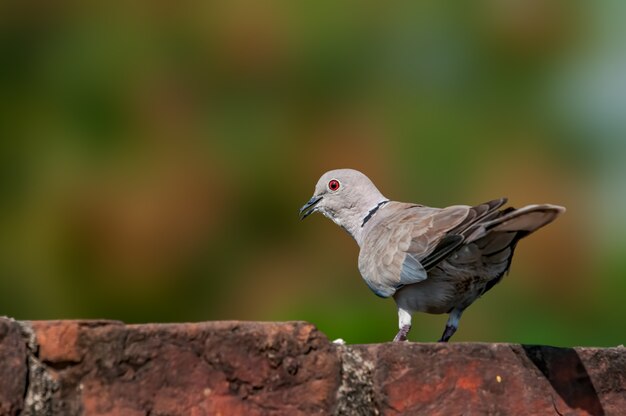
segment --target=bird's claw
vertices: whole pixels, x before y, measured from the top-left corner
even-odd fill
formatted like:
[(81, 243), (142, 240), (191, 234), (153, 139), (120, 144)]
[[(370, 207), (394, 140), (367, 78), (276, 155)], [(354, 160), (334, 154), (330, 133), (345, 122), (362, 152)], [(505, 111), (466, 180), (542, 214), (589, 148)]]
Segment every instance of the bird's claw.
[(406, 325), (402, 327), (396, 335), (393, 340), (395, 342), (399, 342), (408, 341), (407, 336), (410, 329), (410, 325)]

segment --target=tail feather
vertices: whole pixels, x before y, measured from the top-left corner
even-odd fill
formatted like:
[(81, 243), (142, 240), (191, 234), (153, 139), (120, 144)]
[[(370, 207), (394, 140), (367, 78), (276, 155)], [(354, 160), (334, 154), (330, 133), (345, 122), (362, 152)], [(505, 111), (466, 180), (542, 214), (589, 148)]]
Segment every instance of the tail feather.
[(490, 254), (496, 253), (502, 250), (511, 245), (515, 237), (516, 233), (506, 232), (508, 233), (495, 233), (489, 234), (490, 239), (484, 237), (481, 239), (476, 241), (476, 244), (480, 249), (483, 253)]
[(531, 205), (506, 213), (500, 217), (483, 224), (485, 231), (503, 232), (512, 231), (524, 231), (527, 233), (531, 233), (553, 221), (559, 215), (565, 211), (564, 207), (548, 204)]
[(518, 209), (509, 208), (502, 211), (498, 217), (478, 224), (474, 227), (468, 230), (465, 242), (470, 243), (478, 240), (493, 232), (518, 232), (518, 239), (529, 234), (553, 221), (559, 215), (565, 211), (564, 207), (548, 204), (531, 205)]

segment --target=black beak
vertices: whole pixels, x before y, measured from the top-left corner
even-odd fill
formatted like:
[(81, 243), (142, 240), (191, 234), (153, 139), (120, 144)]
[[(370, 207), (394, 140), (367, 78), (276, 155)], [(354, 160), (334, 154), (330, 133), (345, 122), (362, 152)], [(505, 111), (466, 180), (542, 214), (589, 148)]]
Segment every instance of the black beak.
[(302, 220), (304, 219), (314, 212), (315, 212), (315, 206), (321, 201), (322, 197), (323, 196), (314, 196), (300, 209), (299, 213), (301, 221)]

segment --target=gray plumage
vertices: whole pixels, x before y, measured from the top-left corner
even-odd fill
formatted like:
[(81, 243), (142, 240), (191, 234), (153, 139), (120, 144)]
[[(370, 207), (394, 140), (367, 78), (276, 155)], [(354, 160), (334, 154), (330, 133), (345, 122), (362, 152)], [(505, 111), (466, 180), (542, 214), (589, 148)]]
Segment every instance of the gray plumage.
[(503, 198), (475, 206), (458, 205), (445, 208), (433, 208), (417, 204), (389, 201), (363, 173), (349, 169), (340, 169), (327, 172), (318, 180), (313, 197), (301, 209), (302, 220), (314, 212), (320, 212), (346, 230), (356, 241), (360, 248), (358, 263), (360, 273), (371, 290), (380, 297), (393, 297), (398, 307), (399, 331), (394, 340), (405, 340), (410, 329), (411, 316), (414, 312), (449, 313), (450, 317), (440, 341), (447, 341), (456, 330), (462, 311), (497, 283), (509, 269), (516, 244), (522, 238), (554, 220), (565, 208), (551, 204), (531, 205), (518, 209), (501, 207), (508, 201)]

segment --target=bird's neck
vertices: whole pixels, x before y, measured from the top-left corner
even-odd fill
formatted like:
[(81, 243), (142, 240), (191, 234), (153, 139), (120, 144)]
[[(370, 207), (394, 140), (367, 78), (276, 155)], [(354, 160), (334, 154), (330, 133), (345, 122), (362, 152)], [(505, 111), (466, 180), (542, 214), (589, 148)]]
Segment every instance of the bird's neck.
[(340, 215), (329, 216), (335, 223), (347, 231), (355, 240), (360, 247), (362, 244), (364, 227), (374, 218), (379, 211), (389, 200), (380, 194), (380, 198), (374, 199), (366, 203), (357, 205), (344, 209)]

